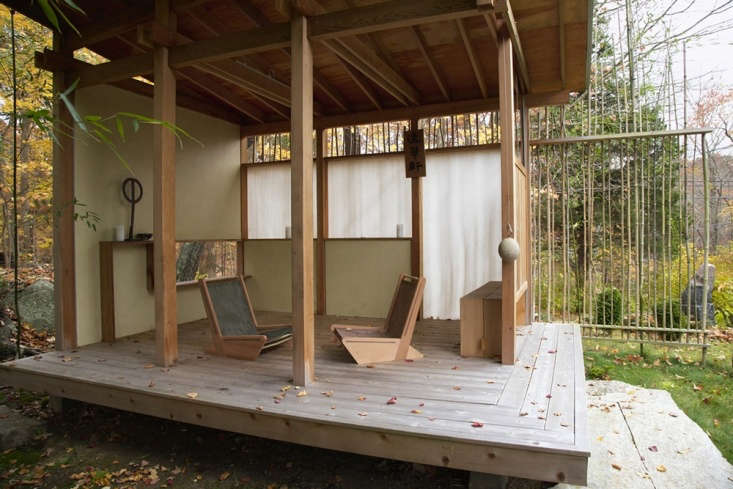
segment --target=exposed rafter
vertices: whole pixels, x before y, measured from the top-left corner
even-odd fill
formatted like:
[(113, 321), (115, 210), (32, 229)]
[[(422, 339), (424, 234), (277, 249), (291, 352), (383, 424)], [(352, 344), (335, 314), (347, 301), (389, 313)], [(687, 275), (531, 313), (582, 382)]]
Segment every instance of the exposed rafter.
[(428, 47), (426, 41), (422, 32), (418, 26), (412, 26), (411, 29), (414, 34), (415, 39), (419, 49), (421, 51), (422, 55), (438, 86), (446, 100), (446, 101), (450, 101), (451, 97), (446, 84), (437, 69), (431, 55), (428, 51)]
[(264, 116), (261, 110), (234, 93), (221, 90), (214, 86), (204, 77), (193, 68), (186, 68), (177, 72), (177, 74), (208, 94), (218, 99), (237, 110), (243, 114), (259, 122), (263, 122)]
[(560, 65), (561, 86), (563, 90), (566, 88), (566, 66), (565, 43), (565, 26), (564, 3), (562, 0), (558, 0), (557, 4), (558, 20), (558, 46)]
[(349, 64), (337, 56), (338, 60), (350, 77), (360, 89), (376, 108), (377, 110), (381, 110), (382, 107), (375, 92), (369, 84), (367, 80), (364, 79), (363, 75)]
[(461, 37), (467, 54), (473, 69), (475, 77), (483, 98), (488, 98), (488, 91), (484, 75), (475, 53), (473, 45), (464, 24), (462, 19), (458, 19), (455, 21)]

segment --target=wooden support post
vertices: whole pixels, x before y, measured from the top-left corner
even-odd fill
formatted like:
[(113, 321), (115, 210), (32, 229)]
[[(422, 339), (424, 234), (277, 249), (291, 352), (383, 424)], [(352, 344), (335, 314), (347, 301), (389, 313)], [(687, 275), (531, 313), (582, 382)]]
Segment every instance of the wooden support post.
[[(514, 202), (515, 146), (514, 93), (514, 78), (512, 44), (507, 32), (503, 30), (499, 35), (498, 48), (499, 114), (500, 118), (501, 150), (501, 191), (502, 213), (502, 239), (515, 237), (516, 228)], [(502, 345), (501, 356), (503, 364), (514, 364), (515, 358), (515, 336), (516, 306), (515, 293), (516, 261), (502, 261)]]
[(248, 238), (248, 169), (248, 165), (240, 165), (240, 239), (237, 243), (237, 272), (243, 276), (245, 275), (244, 252), (244, 243)]
[(523, 235), (527, 237), (526, 242), (528, 246), (520, 252), (524, 254), (525, 275), (527, 278), (527, 287), (525, 295), (526, 304), (524, 309), (526, 315), (525, 324), (531, 324), (535, 313), (532, 309), (532, 294), (533, 288), (532, 265), (532, 259), (531, 212), (531, 179), (529, 175), (530, 169), (529, 114), (528, 105), (526, 101), (526, 96), (522, 96), (521, 101), (522, 154), (522, 160), (527, 173), (525, 180), (526, 189), (525, 194), (526, 199), (524, 204), (526, 208), (525, 216), (527, 220), (520, 225), (524, 226)]
[[(175, 208), (175, 161), (176, 143), (174, 133), (161, 125), (154, 125), (153, 130), (154, 180), (154, 219), (155, 307), (156, 350), (158, 363), (163, 366), (169, 366), (178, 359), (176, 285)], [(176, 115), (176, 81), (168, 59), (169, 52), (166, 46), (155, 46), (154, 51), (154, 78), (155, 82), (153, 101), (155, 118), (175, 125)], [(169, 0), (156, 0), (155, 9), (156, 21), (169, 28), (175, 27), (175, 18), (170, 9)]]
[(297, 15), (291, 22), (291, 102), (291, 144), (292, 264), (292, 305), (294, 338), (293, 359), (293, 382), (297, 385), (306, 385), (312, 382), (314, 377), (314, 340), (313, 255), (313, 187), (312, 179), (313, 163), (313, 57), (307, 30), (307, 19), (301, 15)]
[[(75, 265), (74, 192), (74, 148), (73, 131), (67, 129), (73, 127), (73, 119), (63, 102), (58, 98), (58, 94), (66, 89), (71, 80), (62, 72), (54, 72), (53, 81), (55, 120), (55, 131), (60, 143), (53, 145), (53, 182), (54, 222), (53, 231), (54, 237), (53, 256), (55, 277), (54, 284), (54, 296), (56, 308), (55, 326), (56, 330), (56, 348), (62, 350), (71, 349), (77, 347)], [(60, 36), (54, 33), (54, 47), (58, 52), (62, 49)], [(72, 92), (69, 97), (74, 100)]]
[(328, 239), (329, 231), (328, 221), (329, 217), (328, 206), (328, 165), (327, 161), (324, 157), (324, 145), (325, 141), (322, 129), (316, 129), (316, 135), (317, 183), (317, 219), (318, 225), (317, 248), (317, 306), (316, 311), (318, 315), (326, 315), (326, 263), (325, 240)]
[[(423, 277), (423, 233), (422, 218), (423, 214), (422, 195), (422, 178), (411, 178), (411, 250), (410, 254), (411, 258), (411, 275), (418, 277)], [(412, 130), (417, 130), (418, 126), (418, 118), (413, 118), (410, 122), (410, 126)], [(422, 315), (423, 309), (421, 305), (418, 315), (418, 319), (422, 319)]]

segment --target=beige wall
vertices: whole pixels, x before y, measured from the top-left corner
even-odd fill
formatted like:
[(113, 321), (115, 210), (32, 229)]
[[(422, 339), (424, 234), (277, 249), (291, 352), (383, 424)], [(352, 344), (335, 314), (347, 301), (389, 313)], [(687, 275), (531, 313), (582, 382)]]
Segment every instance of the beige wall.
[[(79, 345), (101, 340), (99, 293), (99, 241), (112, 239), (114, 225), (129, 223), (129, 206), (123, 199), (120, 189), (122, 181), (133, 173), (142, 183), (145, 192), (142, 200), (136, 207), (135, 232), (152, 232), (152, 129), (143, 125), (137, 134), (127, 123), (127, 142), (118, 144), (119, 150), (129, 166), (130, 171), (105, 147), (76, 133), (75, 146), (76, 176), (75, 191), (78, 201), (86, 205), (82, 210), (88, 209), (100, 215), (102, 222), (97, 224), (97, 231), (91, 231), (82, 221), (76, 224), (77, 321)], [(177, 111), (177, 124), (203, 143), (203, 147), (194, 141), (183, 140), (183, 148), (177, 147), (176, 188), (176, 239), (239, 239), (239, 128), (235, 125), (181, 108)], [(117, 336), (123, 336), (150, 329), (154, 326), (153, 295), (147, 292), (145, 284), (145, 253), (142, 247), (115, 251), (115, 291)], [(100, 86), (80, 90), (75, 101), (80, 113), (108, 116), (118, 111), (125, 111), (151, 115), (153, 100), (111, 87)], [(179, 289), (178, 299), (179, 322), (202, 318), (204, 314), (198, 289)]]
[(410, 240), (381, 240), (373, 239), (363, 240), (326, 240), (326, 276), (327, 314), (334, 315), (373, 317), (386, 317), (398, 278), (400, 273), (410, 273)]

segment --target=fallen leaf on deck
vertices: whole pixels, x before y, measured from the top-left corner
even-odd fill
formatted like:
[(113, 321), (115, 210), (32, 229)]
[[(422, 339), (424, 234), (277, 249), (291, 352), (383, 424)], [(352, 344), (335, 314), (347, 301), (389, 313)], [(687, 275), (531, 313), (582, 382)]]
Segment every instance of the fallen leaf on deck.
[(680, 449), (676, 450), (677, 454), (682, 455), (688, 454), (687, 453), (691, 450), (688, 448), (686, 449)]
[(667, 470), (665, 466), (663, 465), (658, 465), (656, 468), (657, 471), (660, 472), (666, 472)]
[(432, 422), (433, 421), (437, 418), (433, 417), (428, 417), (428, 420)]
[(364, 395), (360, 396), (357, 399), (357, 400), (362, 401), (366, 400), (367, 399), (366, 396), (362, 396)]
[(678, 415), (674, 413), (668, 413), (669, 416), (677, 418), (675, 417), (678, 417)]
[(154, 364), (150, 363), (149, 364), (145, 364), (143, 367), (146, 369), (154, 368)]
[(198, 393), (194, 392), (191, 392), (186, 394), (188, 398), (195, 399), (198, 397)]
[(471, 425), (472, 427), (477, 428), (483, 427), (485, 425), (481, 422), (475, 421), (473, 421)]
[(458, 370), (459, 368), (458, 366), (454, 366), (450, 369), (454, 370)]
[(297, 393), (296, 397), (302, 397), (307, 396), (307, 391), (303, 390)]
[(460, 386), (454, 386), (453, 389), (454, 390), (458, 391), (462, 389), (461, 388)]
[(612, 468), (613, 468), (620, 471), (622, 469), (620, 465), (613, 463), (615, 464), (611, 464)]
[(528, 412), (520, 412), (519, 416), (527, 416), (528, 414)]
[(415, 361), (412, 359), (405, 359), (405, 362), (411, 363)]
[(332, 397), (333, 393), (333, 391), (324, 391), (320, 393), (327, 397)]
[(219, 480), (222, 481), (223, 481), (229, 478), (230, 474), (229, 472), (225, 472), (221, 474), (220, 473)]
[(375, 366), (376, 365), (370, 364), (365, 367), (367, 368), (375, 368)]
[(396, 404), (397, 400), (397, 398), (396, 396), (392, 396), (386, 403), (386, 404), (391, 405)]
[(281, 391), (285, 392), (291, 389), (293, 387), (290, 385), (285, 385), (280, 388)]
[(563, 427), (567, 427), (570, 425), (567, 423), (560, 423), (560, 426)]
[(548, 353), (551, 354), (555, 354), (556, 352), (556, 350), (552, 349), (554, 350), (548, 350)]
[(264, 409), (264, 407), (262, 406), (256, 406), (255, 410), (256, 409), (258, 411), (263, 411)]
[(153, 386), (155, 385), (153, 381), (151, 380), (148, 385), (149, 388), (155, 387)]
[(538, 415), (537, 418), (541, 420), (545, 420), (546, 419), (545, 416), (541, 415)]
[(358, 412), (358, 415), (361, 416), (367, 416), (368, 413), (366, 412)]
[(487, 380), (487, 383), (489, 384), (493, 384), (496, 382), (493, 380)]
[(419, 407), (423, 407), (424, 405), (424, 404), (422, 401), (420, 404), (419, 402)]
[(658, 452), (658, 447), (655, 445), (653, 445), (648, 447), (648, 450), (652, 452)]
[(68, 356), (66, 356), (62, 358), (62, 362), (67, 363), (72, 361), (73, 360), (72, 357)]
[(422, 411), (418, 409), (415, 409), (411, 410), (411, 413), (416, 414), (421, 414), (422, 412)]
[(549, 399), (553, 397), (552, 396), (551, 394), (547, 394), (545, 397)]

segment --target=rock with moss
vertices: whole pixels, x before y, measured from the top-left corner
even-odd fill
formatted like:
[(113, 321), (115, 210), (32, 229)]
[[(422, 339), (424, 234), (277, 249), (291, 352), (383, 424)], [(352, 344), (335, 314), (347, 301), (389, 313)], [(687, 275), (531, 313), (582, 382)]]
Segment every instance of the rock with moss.
[(36, 330), (40, 331), (42, 330), (52, 332), (54, 329), (55, 317), (54, 294), (54, 284), (47, 280), (38, 280), (18, 293), (19, 307), (23, 324), (29, 324)]

